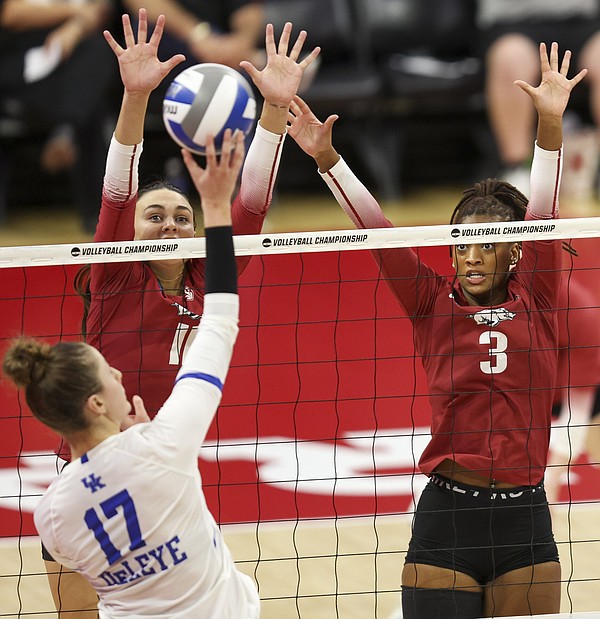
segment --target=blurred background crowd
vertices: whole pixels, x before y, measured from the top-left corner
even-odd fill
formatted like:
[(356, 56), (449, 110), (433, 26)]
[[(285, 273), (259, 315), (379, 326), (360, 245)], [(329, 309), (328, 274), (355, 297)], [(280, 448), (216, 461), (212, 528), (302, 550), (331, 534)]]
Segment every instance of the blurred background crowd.
[[(572, 102), (566, 124), (565, 194), (595, 201), (598, 193), (598, 140), (596, 128), (600, 119), (600, 0), (246, 0), (0, 0), (0, 233), (34, 207), (57, 212), (66, 207), (76, 220), (82, 239), (92, 235), (97, 218), (106, 151), (121, 95), (116, 63), (101, 31), (119, 32), (122, 12), (135, 15), (142, 5), (152, 20), (164, 12), (168, 29), (160, 51), (166, 56), (183, 51), (188, 65), (213, 61), (237, 68), (242, 58), (264, 63), (264, 23), (274, 23), (277, 34), (287, 20), (309, 32), (305, 49), (322, 46), (320, 63), (301, 93), (321, 119), (339, 113), (333, 134), (346, 159), (382, 202), (398, 205), (420, 188), (467, 184), (492, 175), (507, 179), (526, 193), (534, 130), (534, 111), (526, 95), (513, 85), (515, 78), (534, 82), (539, 72), (538, 42), (558, 41), (562, 50), (573, 50), (573, 72), (585, 66), (590, 72)], [(148, 119), (141, 180), (158, 175), (185, 184), (178, 151), (164, 129), (161, 114), (163, 90), (155, 91)], [(285, 147), (278, 185), (279, 198), (292, 196), (309, 207), (311, 193), (323, 191), (313, 163), (289, 139)], [(313, 228), (322, 227), (316, 216)]]

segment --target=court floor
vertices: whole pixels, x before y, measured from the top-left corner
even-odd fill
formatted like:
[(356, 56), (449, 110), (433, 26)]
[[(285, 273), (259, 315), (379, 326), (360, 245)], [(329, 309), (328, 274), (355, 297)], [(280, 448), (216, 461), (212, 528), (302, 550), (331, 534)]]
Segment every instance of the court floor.
[[(262, 619), (279, 619), (286, 617), (304, 619), (391, 619), (399, 607), (400, 575), (410, 532), (410, 516), (379, 516), (381, 517), (310, 522), (232, 526), (224, 528), (226, 541), (241, 570), (256, 579), (262, 601)], [(554, 512), (554, 529), (561, 556), (563, 587), (561, 612), (586, 612), (600, 610), (600, 541), (599, 537), (600, 505), (561, 507)], [(13, 539), (3, 541), (0, 547), (0, 617), (7, 619), (26, 617), (30, 619), (56, 619), (39, 552), (39, 540), (31, 539), (20, 542)]]

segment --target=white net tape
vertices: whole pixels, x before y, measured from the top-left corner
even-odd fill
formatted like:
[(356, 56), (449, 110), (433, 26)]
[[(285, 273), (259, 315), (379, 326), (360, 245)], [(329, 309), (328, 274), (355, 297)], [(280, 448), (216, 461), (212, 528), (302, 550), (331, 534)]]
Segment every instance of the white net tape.
[[(590, 238), (600, 237), (600, 217), (559, 220), (423, 226), (378, 229), (267, 234), (235, 236), (236, 255), (264, 255), (306, 252), (328, 252), (342, 250), (388, 249), (402, 247), (425, 247), (460, 244), (481, 240), (489, 242)], [(126, 262), (133, 259), (190, 258), (201, 258), (205, 256), (205, 238), (160, 241), (133, 241), (10, 247), (0, 248), (0, 268), (27, 266), (60, 265), (108, 262)]]

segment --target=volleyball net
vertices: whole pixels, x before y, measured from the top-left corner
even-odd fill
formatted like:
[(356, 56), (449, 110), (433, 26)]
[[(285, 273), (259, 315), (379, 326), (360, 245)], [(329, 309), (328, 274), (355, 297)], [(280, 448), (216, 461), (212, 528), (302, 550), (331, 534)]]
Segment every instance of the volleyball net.
[[(563, 575), (563, 611), (584, 612), (600, 609), (596, 594), (600, 581), (598, 518), (600, 514), (600, 429), (594, 416), (598, 407), (592, 397), (584, 419), (572, 414), (579, 389), (596, 395), (594, 363), (600, 348), (600, 256), (598, 252), (600, 217), (543, 222), (524, 222), (295, 233), (235, 237), (236, 255), (252, 257), (240, 280), (240, 332), (218, 415), (200, 452), (199, 463), (208, 504), (223, 531), (239, 568), (257, 579), (265, 619), (284, 616), (311, 619), (338, 617), (372, 617), (390, 619), (400, 606), (400, 576), (410, 534), (411, 516), (426, 480), (416, 465), (430, 437), (431, 408), (421, 359), (415, 354), (411, 324), (385, 283), (372, 250), (414, 247), (423, 261), (443, 275), (453, 275), (447, 246), (463, 243), (558, 239), (564, 241), (564, 279), (569, 282), (567, 304), (558, 309), (565, 325), (569, 353), (555, 400), (567, 402), (566, 415), (556, 417), (556, 427), (563, 430), (563, 454), (548, 467), (559, 479), (552, 510)], [(204, 239), (186, 239), (0, 248), (0, 355), (13, 337), (23, 334), (52, 341), (82, 339), (82, 301), (72, 285), (80, 266), (174, 258), (204, 258)], [(38, 592), (47, 588), (31, 513), (58, 469), (55, 436), (30, 416), (22, 395), (0, 378), (0, 488), (1, 550), (9, 566), (0, 578), (0, 599), (8, 610), (0, 617), (51, 616), (52, 602)], [(585, 378), (569, 364), (576, 353), (586, 358)], [(585, 291), (584, 302), (574, 293), (577, 287)]]

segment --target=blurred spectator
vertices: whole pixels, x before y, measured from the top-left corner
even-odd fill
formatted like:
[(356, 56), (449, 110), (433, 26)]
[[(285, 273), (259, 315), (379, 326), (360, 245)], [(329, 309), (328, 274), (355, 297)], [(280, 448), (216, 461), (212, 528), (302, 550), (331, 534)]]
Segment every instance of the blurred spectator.
[(90, 232), (94, 231), (100, 204), (102, 182), (107, 145), (106, 120), (110, 110), (111, 92), (117, 78), (111, 52), (101, 35), (113, 11), (109, 0), (83, 0), (75, 2), (64, 0), (0, 0), (0, 107), (3, 115), (15, 116), (47, 133), (47, 138), (41, 149), (40, 164), (42, 169), (51, 174), (68, 171), (71, 181), (73, 202), (79, 207), (84, 228)]
[(562, 50), (570, 49), (573, 54), (571, 65), (574, 72), (588, 68), (586, 82), (589, 88), (589, 112), (595, 125), (600, 124), (600, 0), (477, 0), (476, 17), (480, 35), (481, 53), (485, 60), (487, 105), (491, 127), (496, 141), (501, 168), (498, 176), (514, 185), (527, 194), (529, 190), (529, 179), (532, 151), (531, 146), (535, 130), (535, 110), (529, 98), (512, 83), (518, 78), (530, 83), (535, 82), (539, 65), (539, 43), (557, 41)]
[[(140, 8), (145, 8), (150, 22), (155, 22), (159, 15), (163, 14), (167, 17), (166, 30), (161, 43), (161, 59), (167, 58), (177, 53), (183, 53), (187, 60), (179, 66), (177, 72), (195, 64), (207, 62), (223, 64), (239, 70), (239, 62), (247, 59), (262, 70), (266, 60), (262, 46), (262, 41), (264, 34), (264, 5), (262, 1), (250, 0), (122, 0), (126, 11), (135, 15)], [(161, 95), (169, 83), (166, 79)]]

